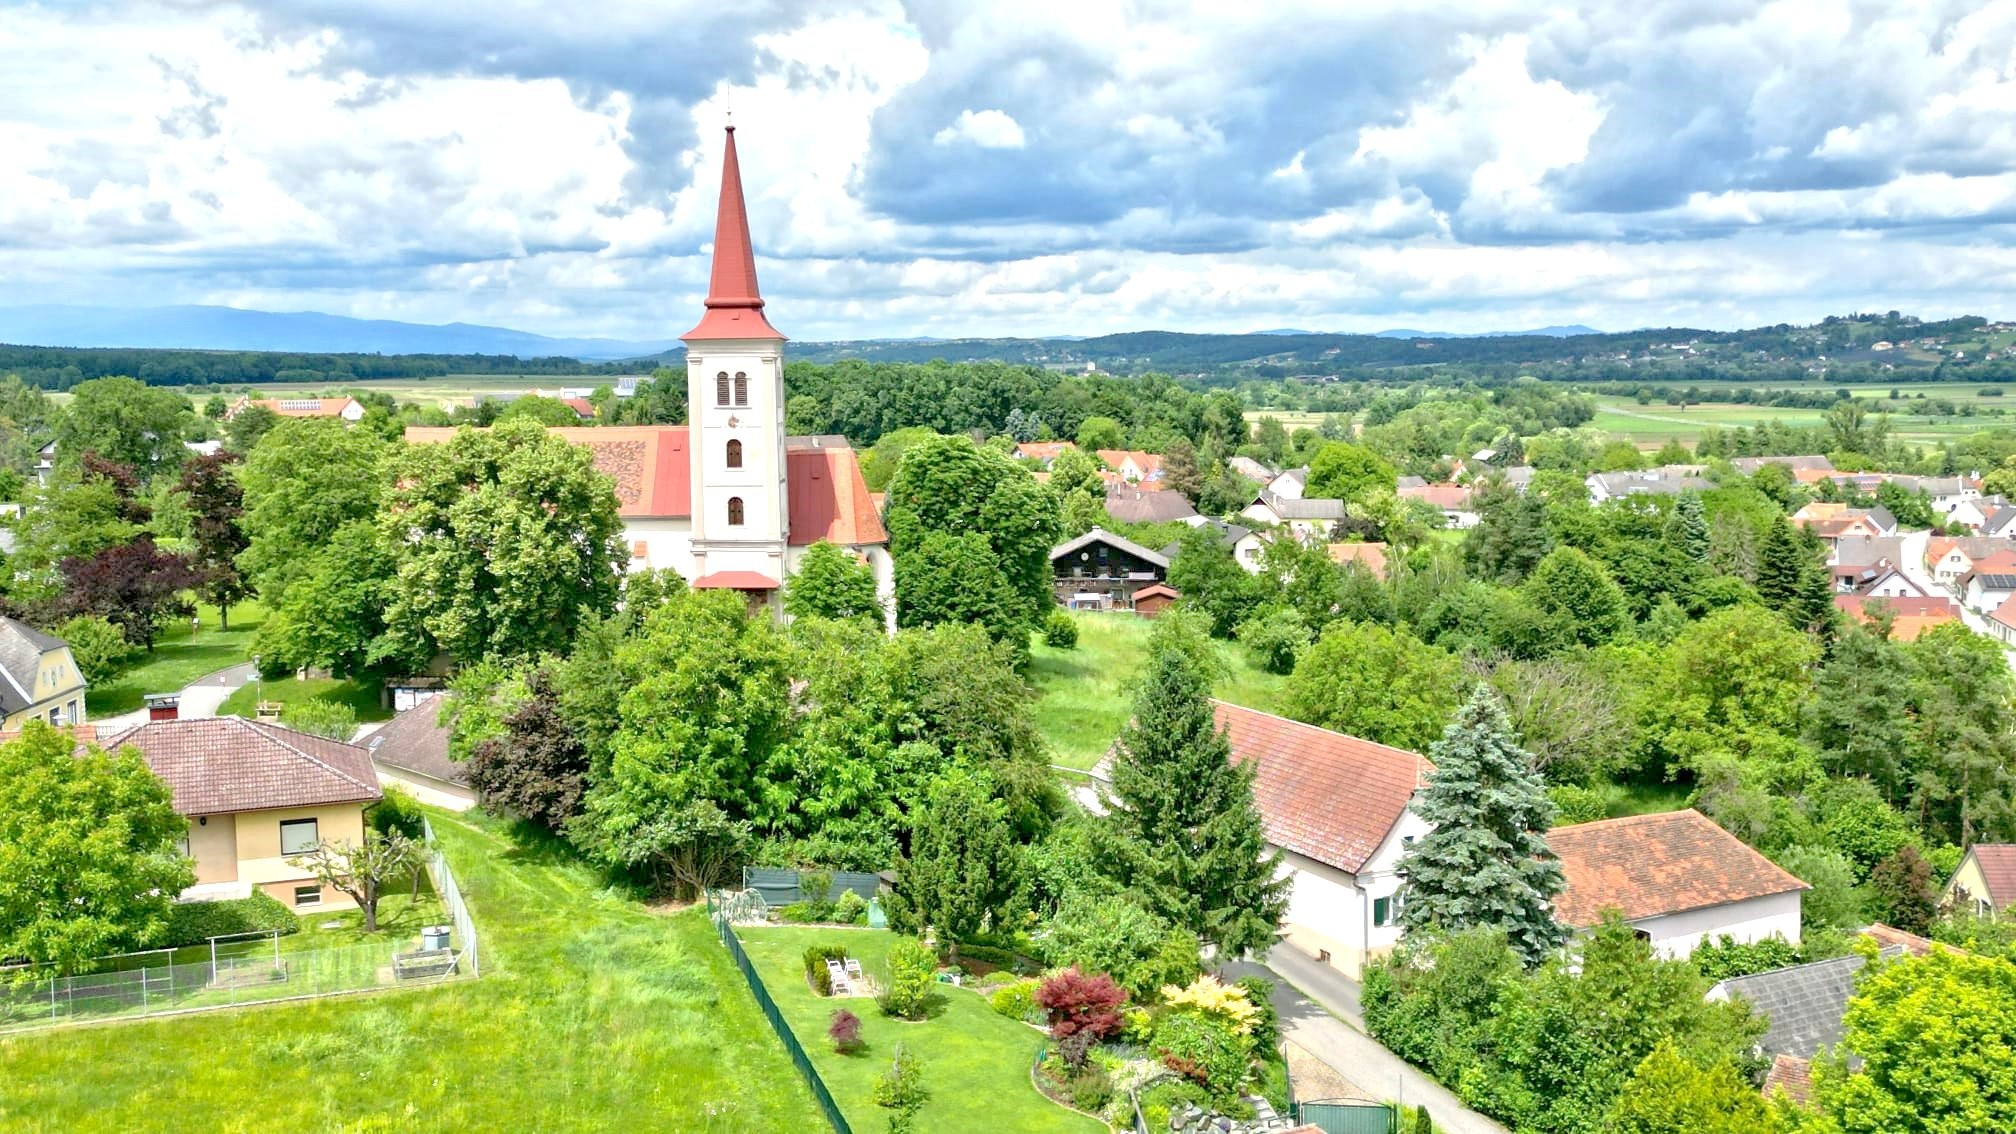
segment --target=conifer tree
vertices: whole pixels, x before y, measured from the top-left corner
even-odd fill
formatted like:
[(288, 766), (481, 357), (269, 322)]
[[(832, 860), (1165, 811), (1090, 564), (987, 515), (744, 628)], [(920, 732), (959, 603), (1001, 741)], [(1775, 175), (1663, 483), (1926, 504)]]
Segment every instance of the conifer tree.
[(1484, 927), (1500, 930), (1530, 967), (1565, 939), (1565, 931), (1553, 920), (1551, 902), (1564, 883), (1560, 866), (1548, 852), (1544, 835), (1556, 811), (1528, 754), (1516, 744), (1503, 704), (1488, 685), (1480, 684), (1429, 753), (1436, 768), (1413, 810), (1435, 828), (1408, 848), (1398, 869), (1407, 882), (1401, 920), (1409, 930), (1430, 928), (1452, 932)]
[(1702, 500), (1698, 493), (1688, 492), (1680, 495), (1669, 518), (1666, 530), (1667, 541), (1694, 562), (1703, 563), (1707, 562), (1710, 545), (1710, 533)]
[(1215, 722), (1208, 672), (1172, 640), (1164, 640), (1152, 654), (1128, 724), (1118, 739), (1107, 806), (1121, 872), (1149, 909), (1232, 956), (1267, 947), (1286, 907), (1286, 881), (1276, 877), (1279, 856), (1269, 852), (1253, 794), (1253, 767), (1232, 762), (1229, 740)]
[(1759, 552), (1756, 580), (1757, 590), (1767, 606), (1775, 610), (1786, 610), (1796, 594), (1805, 572), (1804, 554), (1792, 525), (1783, 515), (1774, 518), (1769, 532)]
[(957, 960), (959, 943), (976, 935), (1005, 912), (1017, 889), (1015, 832), (1008, 819), (1006, 804), (995, 797), (986, 775), (955, 767), (934, 784), (912, 827), (911, 852), (900, 873), (902, 893), (920, 924), (932, 926)]

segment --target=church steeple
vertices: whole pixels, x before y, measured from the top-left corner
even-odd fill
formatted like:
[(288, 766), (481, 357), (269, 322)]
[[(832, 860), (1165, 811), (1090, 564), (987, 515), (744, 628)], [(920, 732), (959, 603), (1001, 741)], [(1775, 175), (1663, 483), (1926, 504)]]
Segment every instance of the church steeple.
[(685, 340), (729, 340), (784, 339), (764, 317), (742, 186), (733, 125), (726, 126), (726, 143), (709, 290), (705, 314), (697, 326), (681, 337)]

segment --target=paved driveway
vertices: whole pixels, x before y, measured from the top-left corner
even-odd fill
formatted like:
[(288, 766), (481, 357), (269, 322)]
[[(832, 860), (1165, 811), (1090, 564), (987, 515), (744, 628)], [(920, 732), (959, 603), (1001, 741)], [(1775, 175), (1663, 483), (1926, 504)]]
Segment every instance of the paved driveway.
[(1464, 1106), (1455, 1096), (1364, 1033), (1356, 984), (1331, 967), (1314, 961), (1290, 946), (1280, 945), (1259, 963), (1241, 961), (1224, 967), (1232, 977), (1256, 975), (1276, 982), (1273, 998), (1284, 1037), (1307, 1050), (1355, 1086), (1374, 1097), (1402, 1102), (1407, 1106), (1427, 1106), (1437, 1130), (1457, 1134), (1507, 1134), (1504, 1127)]
[[(253, 679), (254, 668), (249, 661), (211, 674), (181, 689), (179, 717), (186, 719), (215, 717), (224, 700)], [(146, 723), (148, 716), (145, 708), (126, 713), (90, 721), (104, 735)]]

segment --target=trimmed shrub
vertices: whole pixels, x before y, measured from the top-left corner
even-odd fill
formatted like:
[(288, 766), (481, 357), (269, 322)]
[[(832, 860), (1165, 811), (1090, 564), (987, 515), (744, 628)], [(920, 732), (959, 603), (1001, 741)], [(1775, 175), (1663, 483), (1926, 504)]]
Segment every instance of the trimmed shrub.
[(1411, 1134), (1434, 1134), (1434, 1127), (1430, 1114), (1425, 1106), (1418, 1106), (1414, 1109)]
[(322, 698), (311, 698), (288, 704), (282, 708), (279, 723), (288, 728), (334, 740), (347, 742), (356, 733), (357, 721), (355, 711), (347, 704)]
[(1062, 649), (1074, 649), (1077, 645), (1079, 634), (1075, 620), (1063, 611), (1054, 609), (1046, 616), (1043, 626), (1044, 643), (1050, 647)]
[(843, 892), (833, 907), (832, 920), (842, 924), (855, 925), (866, 925), (869, 906), (868, 902), (852, 889)]
[(1033, 1020), (1039, 1018), (1035, 996), (1041, 983), (1035, 980), (1022, 980), (995, 990), (988, 998), (990, 1008), (998, 1014), (1015, 1020)]
[(1169, 1069), (1206, 1088), (1215, 1096), (1228, 1097), (1234, 1094), (1246, 1076), (1251, 1060), (1247, 1038), (1237, 1034), (1229, 1021), (1220, 1015), (1189, 1012), (1173, 1012), (1164, 1016), (1155, 1029), (1151, 1046)]
[(1556, 808), (1555, 825), (1570, 825), (1601, 820), (1607, 816), (1607, 806), (1602, 793), (1587, 787), (1569, 784), (1550, 786), (1546, 793)]
[(809, 983), (819, 996), (828, 996), (832, 994), (830, 973), (826, 966), (827, 960), (844, 960), (847, 955), (846, 947), (838, 944), (819, 944), (808, 947), (802, 954), (805, 972)]
[(1115, 1085), (1110, 1075), (1103, 1069), (1095, 1065), (1088, 1065), (1069, 1081), (1068, 1090), (1072, 1105), (1079, 1110), (1091, 1113), (1100, 1113), (1112, 1100), (1115, 1093)]
[(845, 1008), (837, 1010), (832, 1014), (827, 1032), (836, 1052), (844, 1055), (856, 1053), (862, 1047), (860, 1018)]
[(886, 988), (878, 1002), (884, 1014), (906, 1019), (917, 1019), (923, 1016), (931, 993), (937, 967), (937, 958), (931, 950), (913, 938), (902, 938), (891, 947), (888, 957), (889, 976)]
[(367, 818), (371, 829), (387, 835), (396, 832), (414, 840), (423, 839), (425, 824), (424, 816), (419, 803), (409, 792), (395, 785), (384, 785), (382, 800), (368, 809)]
[(298, 917), (279, 901), (263, 891), (255, 891), (249, 898), (219, 901), (178, 903), (171, 907), (165, 932), (157, 947), (171, 948), (208, 943), (208, 938), (247, 933), (279, 931), (283, 935), (299, 932), (300, 924)]

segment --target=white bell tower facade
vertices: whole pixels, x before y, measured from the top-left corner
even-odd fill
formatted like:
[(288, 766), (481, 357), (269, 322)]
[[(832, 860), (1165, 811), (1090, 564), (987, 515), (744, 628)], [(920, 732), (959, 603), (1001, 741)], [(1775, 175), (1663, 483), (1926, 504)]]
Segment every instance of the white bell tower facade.
[(709, 293), (703, 320), (682, 338), (687, 347), (689, 444), (694, 579), (751, 593), (777, 590), (785, 579), (790, 526), (785, 435), (784, 337), (767, 323), (756, 275), (732, 125), (727, 137)]

